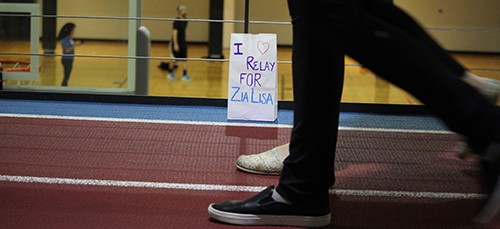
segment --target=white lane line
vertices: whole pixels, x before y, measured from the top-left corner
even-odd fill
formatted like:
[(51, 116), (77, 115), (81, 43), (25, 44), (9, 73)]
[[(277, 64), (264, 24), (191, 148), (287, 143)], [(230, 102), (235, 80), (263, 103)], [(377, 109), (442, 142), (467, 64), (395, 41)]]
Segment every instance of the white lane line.
[[(50, 119), (74, 120), (79, 121), (93, 121), (116, 122), (146, 123), (159, 124), (170, 124), (193, 125), (225, 126), (254, 127), (288, 128), (292, 128), (292, 125), (288, 124), (260, 123), (251, 123), (229, 122), (220, 122), (198, 121), (190, 121), (168, 120), (141, 119), (123, 118), (88, 117), (72, 116), (46, 115), (17, 114), (2, 113), (0, 117), (21, 118)], [(339, 130), (365, 131), (384, 132), (418, 133), (437, 134), (454, 134), (454, 132), (442, 130), (430, 130), (408, 129), (377, 128), (368, 128), (346, 127), (339, 127)]]
[[(0, 175), (0, 181), (7, 182), (25, 183), (48, 184), (73, 185), (91, 186), (114, 187), (137, 188), (168, 189), (207, 191), (222, 191), (245, 192), (258, 192), (264, 189), (266, 187), (258, 186), (222, 185), (206, 184), (169, 183), (157, 182), (128, 181), (110, 180), (83, 179), (65, 178), (40, 177), (23, 176)], [(329, 194), (335, 194), (343, 196), (381, 197), (417, 198), (442, 199), (468, 200), (473, 199), (482, 199), (486, 197), (486, 195), (477, 193), (459, 193), (437, 192), (422, 192), (400, 191), (365, 190), (331, 189)]]

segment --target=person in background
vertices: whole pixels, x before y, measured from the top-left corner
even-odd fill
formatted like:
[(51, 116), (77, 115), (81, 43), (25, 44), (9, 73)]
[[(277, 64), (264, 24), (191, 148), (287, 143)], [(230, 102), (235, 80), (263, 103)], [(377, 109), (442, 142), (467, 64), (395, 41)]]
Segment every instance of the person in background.
[[(177, 58), (187, 58), (187, 51), (186, 30), (188, 22), (181, 20), (175, 20), (173, 24), (172, 37), (170, 41), (169, 46), (170, 52), (172, 57)], [(187, 19), (187, 7), (183, 4), (177, 6), (177, 19)], [(183, 72), (182, 76), (182, 80), (188, 81), (192, 79), (187, 72), (187, 61), (183, 60), (178, 60), (182, 65)], [(170, 80), (174, 80), (176, 78), (174, 72), (174, 67), (177, 64), (173, 62), (175, 61), (171, 61), (168, 68), (167, 78)]]
[(342, 74), (331, 74), (332, 70), (343, 71), (341, 58), (345, 54), (353, 58), (376, 74), (412, 94), (443, 120), (451, 130), (466, 137), (471, 148), (479, 155), (483, 178), (483, 187), (488, 196), (473, 221), (485, 224), (494, 221), (500, 212), (500, 113), (491, 100), (460, 77), (468, 73), (461, 65), (451, 66), (448, 60), (435, 51), (435, 47), (416, 36), (421, 29), (418, 25), (411, 23), (411, 17), (397, 7), (382, 0), (318, 0), (313, 2), (305, 0), (287, 0), (293, 25), (293, 46), (292, 63), (294, 94), (294, 125), (290, 139), (289, 156), (285, 159), (277, 187), (270, 186), (256, 195), (244, 201), (231, 201), (209, 204), (208, 213), (213, 220), (240, 225), (281, 225), (315, 227), (322, 227), (330, 224), (331, 218), (329, 189), (335, 182), (334, 166), (338, 128), (338, 121), (343, 79)]
[(64, 71), (64, 77), (61, 86), (68, 86), (68, 83), (73, 66), (75, 50), (75, 42), (73, 38), (76, 26), (74, 23), (66, 23), (60, 30), (57, 38), (61, 41), (62, 51), (63, 56), (61, 58)]

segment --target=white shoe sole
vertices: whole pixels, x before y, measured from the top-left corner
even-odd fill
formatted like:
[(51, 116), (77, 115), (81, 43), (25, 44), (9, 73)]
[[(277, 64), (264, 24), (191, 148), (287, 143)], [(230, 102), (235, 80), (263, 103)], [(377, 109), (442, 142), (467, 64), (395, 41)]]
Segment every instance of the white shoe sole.
[(212, 207), (212, 203), (208, 208), (208, 212), (211, 218), (221, 222), (238, 225), (276, 225), (287, 226), (310, 227), (321, 227), (328, 226), (331, 221), (331, 214), (326, 215), (322, 216), (305, 216), (283, 215), (261, 215), (243, 214), (220, 211)]
[(265, 175), (269, 175), (276, 176), (282, 174), (279, 172), (270, 172), (257, 170), (253, 170), (248, 168), (246, 168), (237, 164), (236, 165), (237, 169), (238, 169), (245, 172), (256, 174)]

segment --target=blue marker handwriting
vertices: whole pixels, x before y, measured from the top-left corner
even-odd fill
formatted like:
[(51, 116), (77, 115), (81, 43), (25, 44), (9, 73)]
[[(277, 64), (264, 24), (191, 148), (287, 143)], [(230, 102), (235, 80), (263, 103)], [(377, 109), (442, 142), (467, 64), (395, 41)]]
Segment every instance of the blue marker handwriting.
[(259, 92), (255, 92), (255, 88), (251, 88), (250, 92), (242, 90), (240, 87), (233, 86), (231, 87), (235, 90), (231, 97), (231, 101), (234, 102), (242, 102), (258, 104), (267, 104), (274, 105), (273, 97), (271, 93)]

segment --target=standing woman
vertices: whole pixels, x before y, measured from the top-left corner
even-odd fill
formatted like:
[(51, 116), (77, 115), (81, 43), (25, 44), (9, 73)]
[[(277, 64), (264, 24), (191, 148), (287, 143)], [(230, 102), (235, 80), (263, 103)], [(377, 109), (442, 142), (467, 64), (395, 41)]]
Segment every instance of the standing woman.
[(68, 81), (70, 77), (70, 74), (72, 70), (73, 63), (75, 51), (74, 52), (75, 43), (73, 39), (74, 31), (76, 27), (74, 23), (66, 23), (61, 29), (58, 35), (58, 40), (60, 40), (61, 41), (63, 57), (62, 55), (62, 63), (64, 71), (64, 77), (61, 86), (68, 86)]

